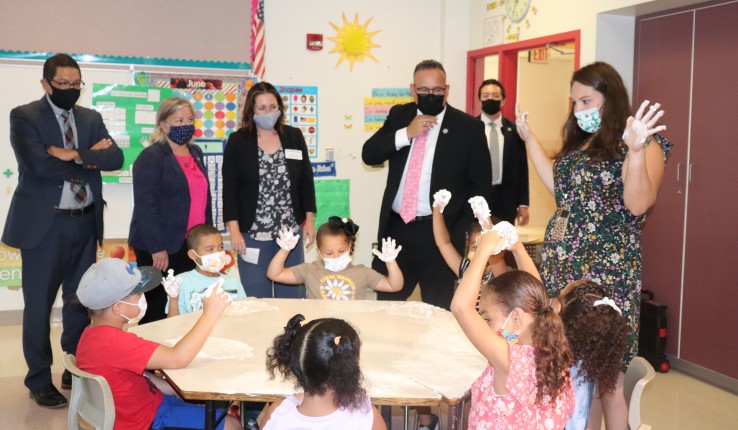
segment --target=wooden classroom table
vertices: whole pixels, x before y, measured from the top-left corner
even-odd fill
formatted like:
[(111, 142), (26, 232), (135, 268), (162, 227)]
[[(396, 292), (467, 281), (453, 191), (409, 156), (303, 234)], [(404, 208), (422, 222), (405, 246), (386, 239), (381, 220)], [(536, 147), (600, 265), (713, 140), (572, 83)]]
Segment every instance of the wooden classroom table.
[[(185, 400), (206, 401), (206, 429), (211, 429), (215, 420), (213, 401), (272, 402), (295, 393), (293, 384), (278, 377), (269, 381), (265, 365), (266, 351), (276, 336), (282, 333), (287, 322), (293, 315), (301, 313), (309, 320), (325, 317), (341, 318), (351, 323), (357, 330), (362, 341), (361, 362), (367, 392), (375, 405), (405, 406), (405, 427), (407, 427), (407, 406), (438, 406), (443, 402), (449, 406), (449, 429), (457, 429), (463, 412), (462, 403), (469, 395), (472, 382), (480, 376), (487, 362), (467, 339), (449, 311), (419, 302), (371, 301), (343, 301), (292, 299), (258, 299), (248, 298), (233, 302), (218, 322), (202, 350), (188, 367), (181, 369), (161, 369), (167, 380)], [(202, 312), (194, 312), (136, 327), (128, 330), (144, 338), (165, 344), (172, 345), (190, 330)]]

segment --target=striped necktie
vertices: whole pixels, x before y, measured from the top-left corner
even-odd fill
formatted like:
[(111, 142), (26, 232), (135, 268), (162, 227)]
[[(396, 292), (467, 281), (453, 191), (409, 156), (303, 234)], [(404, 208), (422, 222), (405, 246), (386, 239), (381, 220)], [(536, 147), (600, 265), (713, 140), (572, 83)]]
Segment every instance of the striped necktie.
[[(64, 140), (66, 149), (76, 149), (76, 143), (74, 133), (70, 119), (70, 113), (66, 111), (62, 112), (64, 131)], [(76, 202), (83, 204), (87, 197), (87, 191), (85, 185), (70, 183), (70, 188), (73, 193)]]

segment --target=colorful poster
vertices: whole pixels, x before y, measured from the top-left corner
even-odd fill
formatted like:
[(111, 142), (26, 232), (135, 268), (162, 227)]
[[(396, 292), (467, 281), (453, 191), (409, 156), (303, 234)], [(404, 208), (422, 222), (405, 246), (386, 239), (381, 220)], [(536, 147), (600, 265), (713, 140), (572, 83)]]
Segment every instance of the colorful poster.
[(192, 103), (195, 110), (195, 138), (218, 139), (226, 138), (234, 131), (240, 128), (241, 114), (241, 106), (247, 92), (258, 81), (257, 77), (194, 75), (187, 75), (139, 72), (134, 75), (134, 81), (141, 85), (172, 89), (173, 95), (187, 99)]
[(276, 89), (280, 93), (285, 109), (286, 124), (297, 128), (301, 130), (304, 136), (310, 158), (317, 158), (318, 148), (318, 91), (317, 87), (296, 86), (283, 86), (277, 85)]
[(156, 124), (156, 114), (160, 101), (172, 96), (172, 90), (168, 88), (157, 88), (111, 84), (102, 84), (94, 83), (93, 88), (92, 107), (100, 113), (109, 133), (123, 152), (124, 162), (120, 170), (112, 172), (102, 172), (102, 178), (104, 182), (119, 183), (132, 183), (132, 167), (133, 163), (142, 150), (148, 145), (148, 137), (154, 131)]
[(373, 132), (379, 130), (382, 126), (392, 106), (400, 104), (405, 104), (413, 101), (409, 88), (374, 88), (371, 97), (364, 97), (364, 131)]
[(317, 212), (315, 216), (315, 225), (316, 229), (327, 221), (330, 216), (346, 217), (350, 217), (350, 206), (349, 202), (350, 190), (350, 180), (343, 180), (332, 179), (328, 180), (315, 180), (315, 188)]

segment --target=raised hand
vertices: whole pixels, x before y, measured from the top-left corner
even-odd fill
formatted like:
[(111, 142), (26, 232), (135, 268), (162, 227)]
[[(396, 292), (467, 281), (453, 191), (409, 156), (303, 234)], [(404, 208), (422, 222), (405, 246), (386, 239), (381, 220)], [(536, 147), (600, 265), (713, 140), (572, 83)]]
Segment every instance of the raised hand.
[(394, 262), (397, 256), (402, 249), (402, 246), (397, 247), (395, 240), (390, 237), (386, 237), (388, 238), (382, 239), (382, 249), (381, 253), (378, 249), (373, 249), (372, 253), (385, 263)]
[(501, 238), (505, 240), (505, 245), (503, 249), (510, 249), (513, 245), (519, 241), (519, 235), (517, 229), (513, 225), (506, 221), (501, 221), (492, 227), (492, 231), (495, 231)]
[(164, 286), (165, 290), (170, 297), (174, 298), (179, 296), (182, 279), (176, 278), (174, 276), (173, 269), (168, 269), (167, 273), (167, 277), (162, 280), (162, 285)]
[(655, 103), (649, 107), (648, 111), (644, 114), (645, 109), (651, 103), (646, 99), (639, 108), (635, 116), (629, 117), (622, 137), (629, 150), (637, 152), (643, 149), (648, 138), (654, 134), (666, 129), (665, 125), (655, 126), (659, 119), (664, 115), (664, 111), (658, 109), (662, 106), (658, 103)]
[(282, 250), (289, 252), (294, 249), (297, 244), (299, 240), (299, 235), (293, 233), (292, 229), (285, 226), (283, 226), (278, 233), (278, 237), (275, 242), (279, 245)]
[(433, 207), (440, 207), (440, 213), (442, 213), (452, 197), (451, 192), (445, 189), (442, 189), (433, 194), (434, 199)]
[(519, 103), (516, 102), (515, 114), (516, 118), (516, 128), (519, 135), (522, 140), (526, 142), (530, 134), (530, 129), (527, 120), (528, 116), (528, 112), (521, 113)]
[(487, 201), (483, 197), (479, 196), (474, 196), (468, 200), (474, 215), (477, 219), (482, 227), (482, 232), (492, 229), (491, 213)]

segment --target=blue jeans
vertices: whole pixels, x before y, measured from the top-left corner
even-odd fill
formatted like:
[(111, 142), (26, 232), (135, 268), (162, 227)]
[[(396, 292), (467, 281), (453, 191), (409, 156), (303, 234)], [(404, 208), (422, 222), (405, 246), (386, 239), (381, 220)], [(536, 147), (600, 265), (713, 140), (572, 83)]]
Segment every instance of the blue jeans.
[[(200, 405), (190, 404), (183, 401), (174, 396), (168, 395), (164, 395), (155, 417), (151, 426), (152, 430), (159, 430), (167, 427), (200, 429), (204, 428), (205, 418), (205, 408)], [(218, 430), (223, 430), (225, 423), (225, 419), (215, 428)], [(216, 410), (216, 416), (223, 413), (223, 410)]]
[(576, 404), (574, 412), (572, 416), (565, 426), (565, 430), (585, 430), (588, 423), (591, 404), (595, 389), (595, 385), (593, 381), (584, 379), (584, 375), (581, 374), (580, 370), (582, 362), (580, 360), (576, 365), (571, 367), (570, 372), (573, 387), (574, 391)]
[[(255, 248), (259, 250), (258, 260), (256, 264), (245, 262), (242, 258), (238, 257), (238, 266), (241, 282), (248, 297), (265, 298), (306, 298), (306, 293), (304, 285), (291, 285), (274, 283), (266, 277), (268, 267), (272, 259), (280, 249), (275, 240), (265, 241), (257, 241), (244, 234), (247, 248)], [(285, 263), (285, 267), (291, 267), (304, 263), (304, 252), (302, 236), (302, 231), (298, 227), (300, 238), (296, 246), (290, 253)]]

